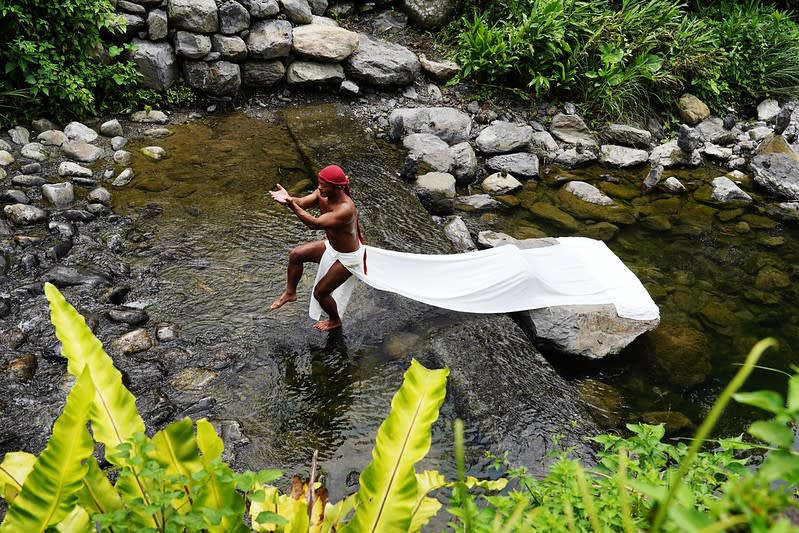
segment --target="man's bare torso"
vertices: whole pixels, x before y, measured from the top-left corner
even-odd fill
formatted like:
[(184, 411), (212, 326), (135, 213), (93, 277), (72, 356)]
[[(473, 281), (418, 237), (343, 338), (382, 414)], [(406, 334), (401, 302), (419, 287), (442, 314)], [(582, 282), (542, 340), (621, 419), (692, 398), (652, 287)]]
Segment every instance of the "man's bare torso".
[(353, 202), (350, 198), (345, 196), (340, 202), (333, 203), (327, 198), (319, 196), (318, 205), (321, 213), (327, 213), (338, 209), (351, 210), (352, 216), (348, 218), (338, 226), (326, 229), (326, 238), (334, 249), (341, 252), (351, 252), (357, 250), (360, 246), (357, 229), (357, 212)]

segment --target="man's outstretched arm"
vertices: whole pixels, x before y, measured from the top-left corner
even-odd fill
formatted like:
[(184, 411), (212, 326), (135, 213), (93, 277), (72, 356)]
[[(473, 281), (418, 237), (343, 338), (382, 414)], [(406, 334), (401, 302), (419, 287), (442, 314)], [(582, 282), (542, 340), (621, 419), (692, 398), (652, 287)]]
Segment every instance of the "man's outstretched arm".
[(331, 211), (320, 215), (316, 217), (304, 210), (292, 197), (285, 203), (294, 213), (300, 221), (310, 229), (320, 230), (325, 230), (340, 227), (346, 224), (353, 217), (354, 209), (350, 206), (342, 205), (335, 208)]

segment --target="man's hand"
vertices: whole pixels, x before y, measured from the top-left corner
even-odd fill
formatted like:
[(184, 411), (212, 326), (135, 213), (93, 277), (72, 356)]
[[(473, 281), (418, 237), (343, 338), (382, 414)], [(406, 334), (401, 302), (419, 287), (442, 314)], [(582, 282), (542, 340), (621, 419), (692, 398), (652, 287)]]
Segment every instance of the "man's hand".
[(291, 197), (287, 191), (279, 184), (277, 184), (277, 191), (269, 191), (269, 193), (274, 200), (279, 203), (283, 205), (288, 205), (289, 201), (290, 201)]

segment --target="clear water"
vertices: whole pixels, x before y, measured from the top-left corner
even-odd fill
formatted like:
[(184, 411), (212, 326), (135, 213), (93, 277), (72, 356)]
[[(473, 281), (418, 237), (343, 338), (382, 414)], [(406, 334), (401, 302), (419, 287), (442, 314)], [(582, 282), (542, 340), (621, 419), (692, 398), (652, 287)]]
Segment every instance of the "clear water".
[[(307, 297), (274, 313), (267, 307), (284, 290), (286, 255), (295, 244), (318, 238), (266, 194), (279, 182), (296, 195), (311, 187), (312, 168), (320, 163), (341, 163), (356, 180), (355, 194), (368, 240), (375, 245), (407, 251), (434, 253), (447, 250), (447, 242), (430, 234), (429, 217), (413, 202), (395, 200), (403, 154), (392, 145), (371, 142), (339, 106), (325, 106), (252, 116), (236, 112), (169, 127), (175, 133), (166, 139), (133, 144), (135, 179), (129, 186), (115, 191), (115, 210), (146, 215), (139, 224), (140, 245), (129, 253), (142, 275), (155, 281), (134, 295), (147, 301), (151, 317), (179, 324), (182, 342), (192, 346), (190, 367), (204, 369), (212, 378), (198, 390), (182, 390), (175, 384), (171, 393), (193, 398), (214, 396), (220, 417), (238, 420), (249, 439), (262, 445), (241, 448), (244, 465), (272, 465), (290, 471), (306, 467), (314, 449), (319, 449), (324, 469), (343, 492), (350, 472), (362, 469), (369, 461), (374, 434), (401, 380), (405, 362), (402, 347), (429, 324), (407, 324), (401, 316), (359, 317), (355, 312), (345, 324), (345, 335), (326, 335), (313, 330), (306, 311)], [(622, 227), (608, 245), (638, 274), (661, 308), (662, 328), (689, 329), (701, 342), (706, 377), (691, 387), (677, 385), (653, 363), (653, 351), (646, 341), (636, 342), (620, 356), (597, 364), (562, 364), (561, 372), (577, 383), (597, 380), (612, 387), (619, 401), (614, 409), (615, 422), (635, 421), (649, 411), (681, 411), (697, 424), (754, 342), (765, 335), (778, 337), (781, 349), (767, 355), (761, 364), (785, 369), (799, 361), (794, 348), (799, 342), (796, 290), (797, 230), (750, 207), (732, 213), (693, 200), (721, 170), (712, 168), (665, 173), (678, 176), (691, 192), (678, 197), (659, 193), (643, 196), (636, 189), (646, 172), (619, 172), (597, 167), (568, 173), (552, 167), (495, 213), (461, 212), (473, 229), (491, 229), (519, 237), (585, 234), (591, 221), (569, 230), (544, 220), (532, 205), (537, 201), (559, 206), (560, 176), (590, 181), (624, 204), (648, 215), (650, 220)], [(758, 290), (758, 272), (769, 264), (789, 277), (790, 284), (773, 290)], [(447, 470), (450, 438), (446, 429), (438, 429), (430, 462)], [(720, 431), (738, 433), (754, 413), (736, 408), (726, 416)], [(772, 372), (757, 371), (748, 388), (783, 387), (785, 380)], [(157, 163), (145, 159), (137, 149), (150, 144), (162, 146), (171, 157)], [(385, 295), (372, 292), (355, 294), (378, 304)], [(437, 319), (439, 328), (462, 318), (445, 314)], [(611, 184), (605, 174), (610, 173), (619, 181)], [(311, 286), (308, 271), (302, 285)]]

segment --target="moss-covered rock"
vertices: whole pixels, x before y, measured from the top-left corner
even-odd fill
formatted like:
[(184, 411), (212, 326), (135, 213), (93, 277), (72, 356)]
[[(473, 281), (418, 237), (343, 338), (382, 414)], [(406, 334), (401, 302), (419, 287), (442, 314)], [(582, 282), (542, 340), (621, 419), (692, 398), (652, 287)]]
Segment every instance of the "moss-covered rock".
[(647, 424), (656, 425), (663, 424), (665, 428), (666, 436), (685, 436), (692, 435), (696, 429), (696, 425), (683, 413), (676, 411), (654, 411), (641, 414), (642, 421)]
[(679, 387), (686, 388), (691, 388), (703, 383), (712, 369), (710, 361), (710, 352), (707, 340), (703, 333), (689, 326), (676, 325), (662, 325), (657, 329), (646, 334), (645, 344), (649, 365), (656, 377), (663, 379)]
[(699, 312), (699, 317), (703, 324), (722, 335), (731, 336), (739, 329), (739, 321), (732, 309), (717, 301), (711, 301), (704, 305)]
[(542, 202), (536, 202), (529, 210), (533, 217), (539, 219), (546, 221), (560, 228), (572, 231), (580, 229), (583, 225), (569, 214), (554, 206), (548, 203)]
[(607, 384), (597, 380), (590, 379), (581, 383), (579, 387), (579, 393), (582, 399), (589, 407), (592, 415), (595, 421), (600, 427), (609, 429), (618, 427), (622, 420), (622, 413), (624, 406), (624, 399), (621, 393), (615, 388)]
[(587, 225), (577, 233), (581, 236), (604, 241), (611, 241), (619, 234), (620, 229), (617, 225), (607, 222), (601, 222), (593, 224)]
[(632, 210), (614, 203), (603, 205), (586, 201), (578, 197), (570, 192), (568, 186), (563, 186), (558, 193), (558, 198), (561, 203), (561, 207), (576, 218), (610, 222), (612, 223), (629, 225), (636, 222), (636, 218)]

